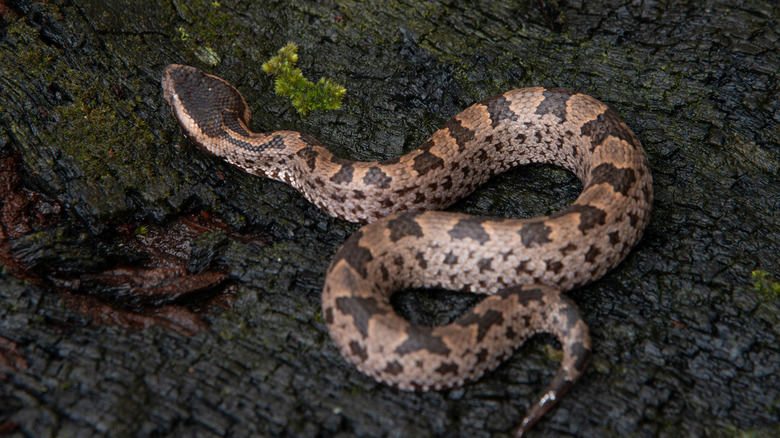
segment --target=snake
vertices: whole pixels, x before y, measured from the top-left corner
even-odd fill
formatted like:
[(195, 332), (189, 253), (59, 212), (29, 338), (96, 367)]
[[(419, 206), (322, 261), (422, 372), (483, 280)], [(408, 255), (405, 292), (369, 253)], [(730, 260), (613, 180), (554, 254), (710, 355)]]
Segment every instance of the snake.
[[(563, 88), (537, 87), (517, 89), (477, 102), (452, 118), (418, 148), (397, 158), (367, 162), (338, 158), (310, 135), (293, 131), (253, 132), (249, 129), (251, 112), (241, 93), (225, 80), (190, 66), (168, 65), (162, 75), (163, 94), (184, 134), (198, 147), (252, 174), (289, 184), (331, 216), (365, 224), (348, 237), (329, 264), (322, 291), (322, 315), (334, 343), (347, 361), (375, 380), (407, 391), (447, 390), (477, 379), (499, 365), (530, 337), (538, 333), (552, 333), (562, 345), (561, 367), (541, 397), (531, 406), (515, 434), (522, 437), (575, 384), (586, 368), (592, 349), (590, 334), (577, 306), (563, 293), (599, 279), (622, 261), (639, 240), (650, 219), (653, 193), (649, 161), (636, 135), (609, 107), (592, 97)], [(548, 163), (572, 171), (584, 185), (578, 197), (564, 209), (548, 216), (528, 218), (489, 217), (442, 211), (497, 174), (528, 163)], [(416, 288), (442, 289), (485, 294), (485, 298), (448, 324), (431, 327), (413, 324), (396, 313), (389, 300), (394, 292)]]

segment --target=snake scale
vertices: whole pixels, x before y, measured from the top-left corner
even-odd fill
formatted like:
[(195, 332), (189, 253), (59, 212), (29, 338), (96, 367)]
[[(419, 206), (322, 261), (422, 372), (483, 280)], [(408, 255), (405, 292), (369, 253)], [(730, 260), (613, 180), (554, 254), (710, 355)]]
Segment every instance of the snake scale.
[[(322, 295), (323, 316), (333, 339), (345, 358), (374, 379), (407, 390), (443, 390), (475, 379), (496, 366), (534, 333), (549, 332), (558, 337), (563, 349), (562, 364), (550, 387), (525, 417), (516, 435), (521, 436), (579, 379), (590, 357), (591, 345), (588, 330), (575, 305), (561, 293), (596, 280), (620, 262), (639, 239), (649, 220), (652, 201), (652, 179), (644, 149), (630, 129), (606, 106), (592, 97), (559, 88), (527, 88), (515, 90), (478, 102), (457, 115), (418, 148), (398, 158), (376, 162), (358, 162), (335, 157), (313, 137), (293, 131), (254, 133), (249, 130), (250, 110), (240, 93), (230, 83), (189, 66), (169, 65), (161, 78), (165, 97), (184, 132), (196, 145), (255, 175), (286, 182), (331, 215), (351, 221), (368, 223), (348, 238), (328, 268)], [(527, 163), (550, 163), (570, 170), (584, 183), (580, 196), (567, 208), (551, 216), (523, 219), (484, 217), (441, 211), (499, 172)], [(485, 293), (487, 297), (450, 324), (435, 327), (415, 326), (399, 316), (388, 302), (392, 292), (408, 288), (439, 288)]]

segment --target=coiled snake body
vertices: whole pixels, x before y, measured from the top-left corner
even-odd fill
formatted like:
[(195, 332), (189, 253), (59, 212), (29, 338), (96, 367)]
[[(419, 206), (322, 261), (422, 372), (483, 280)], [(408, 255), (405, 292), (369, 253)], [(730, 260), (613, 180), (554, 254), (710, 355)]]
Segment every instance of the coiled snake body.
[[(639, 239), (649, 219), (652, 200), (652, 180), (645, 153), (631, 130), (606, 106), (592, 97), (557, 88), (528, 88), (510, 91), (475, 104), (456, 116), (416, 150), (396, 159), (377, 162), (358, 162), (337, 158), (310, 136), (290, 131), (254, 133), (247, 128), (251, 114), (241, 94), (226, 81), (191, 67), (170, 64), (164, 71), (162, 82), (165, 97), (186, 135), (202, 148), (251, 173), (286, 182), (330, 214), (350, 221), (371, 222), (352, 235), (338, 251), (328, 270), (322, 296), (323, 315), (332, 337), (344, 356), (366, 374), (382, 382), (411, 390), (440, 390), (460, 385), (494, 368), (528, 337), (541, 331), (556, 334), (563, 347), (563, 362), (552, 384), (523, 420), (518, 436), (528, 430), (579, 379), (590, 356), (590, 337), (575, 305), (560, 293), (596, 280), (621, 261)], [(550, 216), (527, 219), (504, 219), (435, 211), (447, 207), (495, 174), (525, 163), (552, 163), (574, 172), (583, 183), (583, 191), (570, 207)], [(388, 300), (393, 292), (406, 288), (441, 288), (490, 294), (451, 324), (434, 327), (414, 326), (396, 314)]]

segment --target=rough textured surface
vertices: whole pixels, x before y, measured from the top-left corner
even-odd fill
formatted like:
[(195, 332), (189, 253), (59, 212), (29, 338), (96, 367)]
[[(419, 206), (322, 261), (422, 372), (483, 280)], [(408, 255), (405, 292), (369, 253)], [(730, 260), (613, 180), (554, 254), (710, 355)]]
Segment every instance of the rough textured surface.
[[(592, 332), (594, 347), (592, 366), (559, 407), (532, 431), (531, 436), (773, 436), (780, 421), (780, 310), (777, 297), (752, 285), (751, 271), (759, 269), (778, 279), (780, 251), (780, 105), (777, 7), (770, 1), (734, 2), (559, 2), (384, 2), (376, 6), (355, 2), (105, 2), (3, 2), (0, 35), (0, 152), (5, 158), (17, 150), (24, 165), (22, 183), (61, 207), (59, 225), (30, 221), (31, 231), (17, 238), (3, 233), (4, 273), (0, 280), (0, 431), (16, 436), (257, 435), (336, 436), (505, 436), (556, 371), (555, 353), (536, 341), (496, 371), (460, 390), (420, 395), (380, 386), (351, 368), (331, 344), (319, 311), (320, 288), (329, 260), (355, 226), (328, 217), (287, 186), (244, 174), (192, 148), (179, 134), (159, 91), (159, 74), (169, 62), (204, 67), (238, 85), (253, 111), (255, 131), (285, 129), (309, 133), (350, 159), (388, 159), (414, 148), (458, 111), (483, 98), (523, 86), (560, 86), (590, 94), (609, 105), (635, 131), (649, 154), (657, 197), (647, 234), (624, 263), (599, 282), (572, 294)], [(202, 208), (251, 238), (215, 231), (199, 235), (187, 248), (191, 273), (217, 268), (238, 288), (231, 309), (207, 305), (211, 327), (191, 336), (158, 325), (132, 331), (85, 315), (50, 281), (28, 283), (9, 275), (23, 264), (33, 273), (60, 280), (105, 270), (136, 255), (115, 238), (118, 224), (162, 225)], [(552, 213), (572, 201), (580, 189), (571, 173), (535, 166), (497, 178), (454, 208), (471, 213), (519, 217)], [(258, 67), (289, 39), (300, 45), (300, 67), (309, 77), (331, 76), (348, 89), (342, 110), (299, 118)], [(474, 301), (458, 294), (414, 294), (398, 296), (397, 309), (417, 322), (448, 322)]]

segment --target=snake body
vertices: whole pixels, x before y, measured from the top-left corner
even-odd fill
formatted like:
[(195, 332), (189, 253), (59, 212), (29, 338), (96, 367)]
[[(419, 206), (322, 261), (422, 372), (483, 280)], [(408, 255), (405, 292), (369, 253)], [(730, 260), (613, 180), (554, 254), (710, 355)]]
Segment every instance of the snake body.
[[(323, 316), (333, 338), (344, 357), (364, 373), (384, 383), (411, 390), (439, 390), (458, 386), (494, 368), (527, 338), (540, 331), (556, 334), (563, 347), (562, 365), (544, 396), (530, 409), (517, 434), (522, 435), (575, 383), (587, 364), (591, 352), (590, 336), (576, 306), (561, 293), (595, 280), (617, 265), (637, 242), (649, 220), (652, 201), (652, 179), (646, 156), (635, 134), (609, 109), (593, 97), (558, 88), (527, 88), (510, 91), (473, 105), (454, 117), (419, 148), (399, 158), (376, 162), (359, 162), (337, 158), (312, 137), (293, 131), (254, 133), (247, 128), (251, 114), (241, 94), (226, 81), (191, 67), (172, 65), (165, 69), (162, 82), (165, 97), (184, 132), (200, 147), (249, 172), (288, 183), (329, 214), (351, 221), (370, 222), (353, 234), (337, 252), (327, 272), (322, 297)], [(552, 163), (574, 172), (583, 183), (582, 193), (568, 208), (550, 216), (525, 219), (507, 219), (434, 211), (447, 207), (496, 174), (525, 163)], [(393, 292), (407, 288), (440, 288), (489, 294), (486, 298), (449, 325), (433, 327), (416, 326), (397, 315), (388, 301)]]

